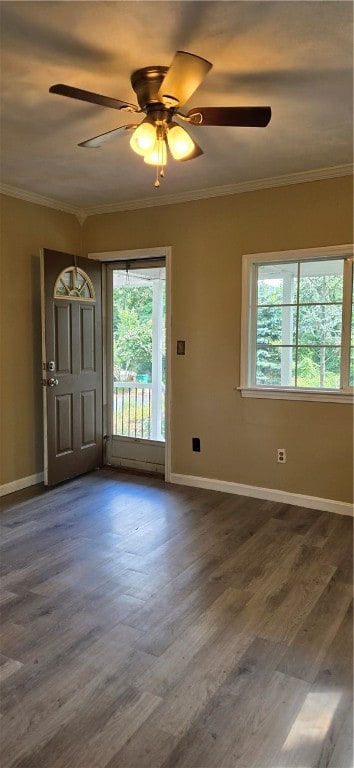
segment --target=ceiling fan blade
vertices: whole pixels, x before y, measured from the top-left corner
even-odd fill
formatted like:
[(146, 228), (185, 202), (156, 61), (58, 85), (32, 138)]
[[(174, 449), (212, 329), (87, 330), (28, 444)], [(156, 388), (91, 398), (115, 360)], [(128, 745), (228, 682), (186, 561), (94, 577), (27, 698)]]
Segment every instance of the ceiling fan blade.
[(56, 84), (49, 87), (49, 92), (99, 105), (119, 110), (124, 109), (128, 111), (137, 112), (141, 111), (136, 105), (117, 99), (105, 96), (78, 88), (63, 84)]
[(135, 124), (129, 124), (120, 126), (115, 129), (109, 131), (82, 142), (78, 144), (79, 147), (92, 148), (99, 148), (100, 146), (116, 137), (117, 133), (118, 132), (123, 130), (127, 131), (135, 129), (138, 126)]
[(158, 94), (158, 98), (167, 106), (183, 105), (195, 91), (207, 74), (212, 66), (210, 62), (199, 56), (183, 51), (177, 51), (169, 69), (160, 87)]
[(196, 107), (190, 110), (187, 115), (192, 124), (207, 126), (255, 127), (263, 127), (267, 126), (271, 118), (271, 108), (267, 106), (259, 107)]

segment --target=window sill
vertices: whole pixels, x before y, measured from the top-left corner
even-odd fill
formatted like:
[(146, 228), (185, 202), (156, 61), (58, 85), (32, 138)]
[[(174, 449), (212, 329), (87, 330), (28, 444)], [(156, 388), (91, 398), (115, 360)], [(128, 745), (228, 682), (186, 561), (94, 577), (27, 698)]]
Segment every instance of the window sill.
[(353, 403), (353, 394), (349, 392), (330, 390), (322, 391), (306, 389), (298, 390), (281, 388), (283, 389), (260, 387), (237, 387), (237, 390), (241, 392), (242, 397), (251, 398), (286, 400), (316, 401), (319, 402)]

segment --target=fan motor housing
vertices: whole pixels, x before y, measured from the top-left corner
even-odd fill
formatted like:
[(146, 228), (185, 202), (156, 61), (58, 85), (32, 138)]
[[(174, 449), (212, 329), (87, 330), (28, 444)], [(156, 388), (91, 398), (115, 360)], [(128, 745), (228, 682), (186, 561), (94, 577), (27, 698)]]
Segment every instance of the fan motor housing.
[(158, 92), (161, 84), (168, 71), (168, 67), (160, 66), (150, 66), (135, 71), (131, 76), (131, 84), (137, 96), (138, 104), (144, 112), (149, 105), (154, 105), (162, 103), (158, 97)]

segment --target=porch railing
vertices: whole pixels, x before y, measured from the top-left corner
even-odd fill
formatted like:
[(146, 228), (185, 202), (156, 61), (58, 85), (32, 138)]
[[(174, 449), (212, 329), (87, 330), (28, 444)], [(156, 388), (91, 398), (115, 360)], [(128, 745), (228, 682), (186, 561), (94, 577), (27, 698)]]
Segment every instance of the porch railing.
[(119, 382), (115, 381), (113, 392), (113, 434), (128, 437), (144, 439), (164, 439), (165, 427), (165, 391), (164, 384), (162, 387), (160, 412), (155, 419), (153, 424), (152, 401), (152, 393), (153, 387), (152, 383), (144, 383), (133, 381), (125, 381)]

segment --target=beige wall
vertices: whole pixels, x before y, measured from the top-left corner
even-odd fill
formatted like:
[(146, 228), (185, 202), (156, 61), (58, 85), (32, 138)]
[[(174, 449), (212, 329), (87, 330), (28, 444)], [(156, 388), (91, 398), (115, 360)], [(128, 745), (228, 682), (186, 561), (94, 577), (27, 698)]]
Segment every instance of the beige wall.
[[(172, 472), (202, 476), (350, 502), (352, 489), (352, 419), (349, 405), (243, 399), (234, 389), (239, 383), (241, 259), (243, 253), (343, 244), (352, 241), (351, 178), (331, 180), (168, 206), (90, 217), (85, 221), (83, 252), (139, 248), (172, 245), (172, 377), (173, 381), (172, 434)], [(3, 196), (1, 247), (2, 263), (1, 369), (3, 382), (1, 484), (37, 473), (42, 469), (42, 433), (40, 324), (39, 247), (79, 253), (80, 249), (80, 227), (74, 216)], [(288, 456), (287, 465), (278, 465), (275, 460), (276, 447), (286, 447)], [(175, 348), (177, 338), (186, 339), (186, 357), (176, 357)], [(191, 436), (200, 436), (201, 454), (192, 453)]]
[[(343, 244), (352, 241), (352, 183), (349, 177), (167, 206), (89, 217), (84, 226), (85, 251), (102, 251), (172, 245), (172, 471), (350, 502), (352, 493), (352, 416), (350, 405), (244, 399), (234, 388), (239, 385), (240, 343), (241, 258), (246, 253)], [(276, 464), (275, 453), (277, 447), (287, 448), (287, 465)], [(186, 357), (177, 357), (175, 351), (177, 338), (186, 339)], [(192, 453), (191, 436), (200, 436), (201, 454)]]
[(0, 484), (6, 483), (35, 474), (43, 470), (42, 409), (39, 251), (41, 247), (77, 253), (80, 245), (80, 225), (74, 216), (13, 198), (1, 196), (1, 304), (0, 327), (1, 407)]

